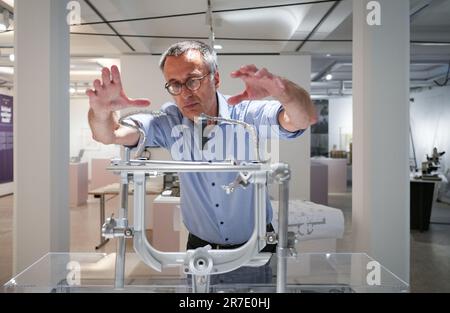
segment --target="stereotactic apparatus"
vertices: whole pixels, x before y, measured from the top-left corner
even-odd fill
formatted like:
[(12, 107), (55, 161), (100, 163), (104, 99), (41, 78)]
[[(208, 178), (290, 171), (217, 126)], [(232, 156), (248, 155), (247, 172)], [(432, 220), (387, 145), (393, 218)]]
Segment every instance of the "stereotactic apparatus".
[[(233, 161), (210, 163), (204, 162), (162, 161), (147, 160), (140, 157), (145, 149), (146, 134), (141, 123), (131, 117), (137, 113), (130, 113), (119, 120), (119, 124), (137, 129), (141, 135), (136, 150), (136, 156), (132, 160), (130, 148), (125, 148), (124, 159), (112, 160), (111, 166), (107, 169), (119, 175), (121, 179), (121, 205), (118, 218), (108, 218), (102, 229), (102, 233), (105, 238), (114, 238), (118, 240), (115, 271), (115, 288), (124, 288), (126, 238), (132, 238), (135, 251), (145, 264), (158, 271), (166, 267), (182, 266), (184, 273), (192, 275), (192, 292), (209, 292), (210, 275), (230, 272), (242, 266), (261, 266), (267, 263), (271, 257), (271, 253), (259, 253), (268, 244), (278, 243), (277, 252), (277, 292), (285, 292), (286, 288), (287, 264), (287, 256), (291, 253), (296, 253), (293, 249), (295, 241), (293, 232), (288, 237), (288, 206), (290, 173), (289, 166), (283, 163), (271, 164), (269, 160), (264, 161), (260, 159), (258, 138), (254, 126), (243, 122), (214, 117), (203, 114), (199, 117), (199, 122), (211, 121), (215, 122), (224, 121), (228, 123), (241, 125), (249, 131), (254, 142), (256, 159), (254, 162), (237, 164)], [(169, 173), (178, 173), (180, 172), (237, 172), (237, 178), (227, 186), (223, 186), (224, 193), (230, 194), (237, 188), (251, 184), (255, 184), (254, 229), (249, 240), (242, 246), (236, 249), (226, 250), (214, 250), (209, 246), (183, 252), (163, 252), (155, 249), (147, 239), (145, 232), (144, 212), (146, 207), (145, 198), (146, 192), (145, 188), (147, 179)], [(266, 187), (267, 183), (279, 184), (278, 232), (266, 233)], [(131, 180), (134, 184), (134, 225), (129, 225), (128, 218), (128, 190)], [(153, 115), (159, 115), (165, 113), (158, 111), (148, 112)]]

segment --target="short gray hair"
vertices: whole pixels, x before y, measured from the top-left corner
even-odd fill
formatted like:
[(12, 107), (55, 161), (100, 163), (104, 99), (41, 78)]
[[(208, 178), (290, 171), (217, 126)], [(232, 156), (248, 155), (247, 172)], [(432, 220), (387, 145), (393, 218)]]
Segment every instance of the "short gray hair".
[(160, 60), (159, 66), (162, 71), (164, 70), (165, 63), (168, 56), (175, 56), (177, 57), (183, 54), (189, 50), (196, 50), (200, 52), (203, 59), (206, 64), (209, 68), (211, 74), (214, 74), (218, 69), (217, 57), (215, 51), (208, 45), (200, 41), (192, 40), (188, 40), (186, 41), (178, 42), (169, 47), (163, 54)]

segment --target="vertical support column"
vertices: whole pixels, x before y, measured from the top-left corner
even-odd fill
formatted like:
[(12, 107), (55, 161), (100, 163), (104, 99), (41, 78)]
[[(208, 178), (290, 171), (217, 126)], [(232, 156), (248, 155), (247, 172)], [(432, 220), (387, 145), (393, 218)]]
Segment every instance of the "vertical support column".
[(381, 25), (368, 25), (368, 14), (373, 12), (373, 7), (366, 8), (370, 0), (353, 0), (353, 82), (354, 126), (353, 215), (352, 233), (355, 245), (354, 252), (366, 252), (376, 260), (404, 280), (409, 282), (409, 183), (408, 160), (409, 92), (410, 36), (409, 13), (409, 1), (378, 0), (371, 2), (380, 5)]
[(274, 170), (273, 175), (275, 180), (279, 185), (279, 199), (278, 222), (278, 234), (277, 257), (277, 293), (282, 293), (286, 292), (287, 272), (288, 241), (288, 227), (289, 205), (289, 185), (291, 174), (289, 167), (287, 164), (280, 163), (272, 166)]
[(266, 196), (267, 172), (257, 172), (253, 173), (254, 195), (254, 227), (256, 228), (258, 237), (258, 252), (262, 250), (266, 245), (266, 235), (267, 231), (266, 214)]
[(279, 186), (279, 197), (280, 195), (279, 204), (279, 234), (277, 252), (277, 293), (282, 293), (286, 292), (287, 272), (288, 239), (287, 237), (288, 229), (288, 214), (289, 192), (289, 181), (283, 181)]
[(69, 27), (66, 21), (66, 0), (44, 0), (36, 1), (16, 0), (15, 5), (15, 53), (16, 57), (15, 80), (15, 93), (16, 113), (14, 117), (14, 179), (15, 183), (14, 210), (13, 269), (15, 273), (22, 270), (47, 252), (64, 252), (69, 250), (70, 240), (70, 223), (68, 197), (69, 181), (69, 72), (70, 62)]
[[(126, 237), (118, 237), (117, 240), (117, 249), (115, 267), (115, 289), (123, 289), (125, 280), (125, 271), (126, 241)], [(121, 206), (119, 209), (119, 214), (118, 218), (119, 222), (124, 228), (128, 227), (128, 203), (129, 181), (128, 172), (121, 172), (121, 184), (120, 182), (121, 189), (120, 193), (121, 201)], [(125, 147), (123, 152), (124, 154), (123, 160), (128, 164), (130, 160), (130, 148)]]

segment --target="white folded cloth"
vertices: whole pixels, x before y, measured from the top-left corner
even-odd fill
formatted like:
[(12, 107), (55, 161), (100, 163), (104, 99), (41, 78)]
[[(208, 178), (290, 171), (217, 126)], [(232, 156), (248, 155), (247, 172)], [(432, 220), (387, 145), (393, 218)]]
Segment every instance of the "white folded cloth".
[[(315, 239), (336, 238), (342, 238), (344, 231), (344, 217), (341, 210), (307, 201), (299, 200), (289, 200), (289, 211), (288, 230), (295, 232), (298, 240), (302, 241)], [(273, 209), (273, 218), (272, 223), (276, 232), (278, 229), (278, 201), (271, 201)]]

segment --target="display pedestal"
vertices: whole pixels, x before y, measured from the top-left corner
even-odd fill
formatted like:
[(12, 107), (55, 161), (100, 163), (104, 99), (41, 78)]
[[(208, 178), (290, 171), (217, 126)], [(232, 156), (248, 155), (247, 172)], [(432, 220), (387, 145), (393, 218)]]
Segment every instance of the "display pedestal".
[(171, 252), (186, 251), (186, 245), (188, 233), (181, 219), (180, 204), (180, 197), (169, 197), (159, 195), (153, 202), (152, 210), (153, 209), (152, 217), (153, 215), (153, 228), (152, 245), (158, 250), (166, 252)]
[(410, 223), (411, 229), (417, 229), (421, 231), (427, 231), (429, 228), (431, 213), (433, 204), (435, 185), (437, 184), (434, 182), (428, 182), (421, 180), (411, 180), (410, 187)]
[(71, 207), (81, 206), (87, 202), (88, 192), (88, 163), (70, 163), (69, 168), (69, 175), (70, 181), (69, 185), (70, 191), (70, 197), (69, 202)]
[(320, 158), (315, 158), (311, 160), (324, 164), (328, 165), (328, 193), (347, 193), (347, 160), (345, 159)]
[[(125, 284), (123, 289), (114, 289), (114, 254), (78, 253), (49, 253), (12, 279), (3, 288), (3, 292), (41, 292), (45, 293), (110, 292), (118, 292), (122, 293), (131, 292), (192, 292), (190, 277), (183, 274), (177, 276), (165, 274), (170, 268), (157, 272), (144, 265), (136, 254), (132, 253), (126, 255)], [(364, 253), (305, 253), (287, 257), (287, 284), (286, 291), (290, 293), (308, 292), (345, 293), (362, 292), (366, 293), (377, 292), (391, 293), (398, 292), (407, 292), (410, 286)], [(276, 293), (276, 258), (274, 254), (267, 264), (257, 267), (241, 267), (234, 271), (229, 273), (211, 276), (210, 292), (231, 292), (235, 293), (252, 292)], [(373, 280), (374, 265), (378, 264), (379, 274), (379, 280)]]

